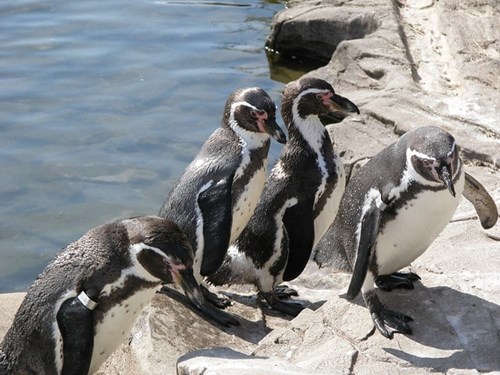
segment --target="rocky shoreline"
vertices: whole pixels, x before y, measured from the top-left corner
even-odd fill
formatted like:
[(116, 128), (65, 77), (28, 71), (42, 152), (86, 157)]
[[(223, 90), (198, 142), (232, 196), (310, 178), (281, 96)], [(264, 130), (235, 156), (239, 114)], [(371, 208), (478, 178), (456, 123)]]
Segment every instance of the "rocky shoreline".
[[(253, 289), (240, 287), (221, 289), (235, 301), (228, 311), (241, 318), (241, 327), (222, 328), (201, 318), (183, 302), (182, 294), (158, 295), (140, 317), (128, 340), (107, 360), (99, 374), (234, 374), (371, 374), (375, 373), (406, 374), (438, 373), (463, 374), (500, 371), (500, 241), (499, 224), (487, 233), (482, 230), (472, 206), (463, 200), (452, 221), (427, 252), (411, 266), (423, 278), (414, 290), (384, 293), (384, 302), (414, 317), (412, 336), (397, 335), (389, 341), (373, 330), (373, 324), (361, 300), (351, 303), (342, 298), (350, 276), (309, 264), (304, 274), (291, 284), (299, 290), (299, 300), (309, 307), (294, 319), (288, 319), (257, 304)], [(338, 92), (350, 98), (360, 107), (361, 113), (329, 128), (349, 170), (366, 160), (408, 130), (423, 125), (437, 125), (451, 132), (459, 142), (468, 171), (484, 184), (499, 205), (500, 199), (500, 127), (498, 123), (500, 78), (500, 32), (499, 5), (496, 0), (472, 0), (464, 3), (451, 0), (327, 0), (323, 1), (289, 1), (289, 8), (276, 15), (267, 45), (285, 56), (305, 54), (328, 63), (323, 67), (307, 74), (330, 81)], [(24, 294), (1, 294), (0, 339), (8, 327)]]

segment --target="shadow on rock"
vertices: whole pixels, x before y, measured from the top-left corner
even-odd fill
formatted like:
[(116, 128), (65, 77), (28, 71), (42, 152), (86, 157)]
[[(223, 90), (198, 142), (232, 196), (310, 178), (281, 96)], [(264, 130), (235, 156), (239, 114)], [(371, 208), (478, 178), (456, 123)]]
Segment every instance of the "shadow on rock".
[[(260, 308), (263, 314), (274, 317), (278, 317), (289, 321), (293, 319), (294, 317), (275, 310), (270, 307), (265, 301), (261, 300), (255, 295), (242, 295), (234, 293), (228, 291), (224, 291), (223, 294), (232, 300), (246, 306), (258, 309)], [(297, 303), (308, 309), (315, 311), (323, 305), (326, 301), (324, 300), (320, 301), (312, 302), (308, 300), (300, 298), (289, 298), (282, 301), (292, 303)]]
[[(393, 345), (381, 345), (386, 352), (417, 367), (429, 368), (445, 372), (451, 369), (476, 369), (480, 371), (500, 371), (500, 358), (496, 349), (500, 346), (500, 306), (477, 296), (445, 286), (428, 288), (417, 282), (414, 290), (401, 290), (389, 292), (378, 292), (381, 299), (389, 308), (402, 313), (410, 315), (414, 320), (411, 324), (414, 334), (405, 336), (410, 340), (428, 349), (417, 346), (417, 350), (406, 350), (405, 346), (398, 348)], [(365, 305), (359, 295), (353, 302), (357, 305)], [(381, 336), (376, 333), (376, 340), (382, 340)], [(454, 351), (450, 356), (443, 356), (450, 351)], [(393, 341), (384, 341), (388, 344)]]
[[(225, 327), (210, 319), (204, 316), (196, 307), (191, 304), (183, 293), (170, 287), (168, 288), (164, 288), (157, 294), (164, 294), (178, 302), (198, 316), (206, 322), (218, 329), (228, 334), (237, 336), (238, 337), (253, 344), (256, 344), (272, 330), (261, 320), (250, 320), (255, 317), (250, 316), (248, 320), (245, 316), (247, 312), (240, 309), (234, 309), (230, 307), (229, 309), (234, 310), (235, 314), (230, 314), (241, 322), (241, 326), (237, 326)], [(249, 304), (248, 306), (255, 307), (255, 306)]]

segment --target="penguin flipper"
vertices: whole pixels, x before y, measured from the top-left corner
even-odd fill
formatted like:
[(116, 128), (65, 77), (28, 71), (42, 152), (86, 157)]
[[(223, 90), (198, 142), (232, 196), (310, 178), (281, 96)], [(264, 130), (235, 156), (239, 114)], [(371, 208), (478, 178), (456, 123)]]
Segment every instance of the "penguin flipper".
[(466, 199), (472, 203), (477, 213), (483, 228), (488, 229), (494, 226), (498, 219), (498, 210), (494, 200), (481, 183), (465, 171), (465, 184), (463, 194)]
[(77, 375), (86, 374), (89, 372), (92, 356), (94, 340), (94, 322), (93, 311), (87, 307), (77, 297), (64, 301), (57, 313), (56, 317), (63, 342), (63, 365), (61, 375)]
[(364, 282), (368, 269), (374, 254), (376, 238), (378, 234), (381, 217), (381, 210), (377, 205), (375, 200), (373, 200), (371, 205), (362, 218), (360, 236), (357, 254), (352, 277), (347, 292), (347, 299), (352, 300), (358, 295)]
[(203, 219), (204, 254), (200, 271), (201, 275), (206, 276), (215, 273), (218, 268), (222, 265), (230, 240), (232, 220), (232, 186), (234, 174), (212, 184), (198, 194), (197, 202)]
[(287, 232), (288, 238), (288, 258), (283, 277), (283, 281), (289, 281), (294, 279), (299, 276), (306, 266), (311, 254), (314, 241), (314, 235), (313, 200), (308, 200), (297, 204), (287, 209), (283, 218), (283, 222)]

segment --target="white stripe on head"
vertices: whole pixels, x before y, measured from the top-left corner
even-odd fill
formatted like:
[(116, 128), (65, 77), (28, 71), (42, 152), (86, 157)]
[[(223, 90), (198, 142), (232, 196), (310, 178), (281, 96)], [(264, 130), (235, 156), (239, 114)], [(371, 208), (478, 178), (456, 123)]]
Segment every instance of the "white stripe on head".
[(99, 296), (108, 296), (116, 289), (122, 289), (128, 276), (133, 276), (149, 282), (158, 283), (162, 280), (150, 274), (142, 265), (137, 258), (137, 256), (142, 250), (147, 249), (156, 253), (166, 260), (170, 260), (170, 258), (163, 252), (157, 248), (144, 244), (143, 242), (135, 244), (129, 246), (129, 253), (132, 266), (121, 271), (120, 277), (113, 282), (104, 286)]
[(302, 118), (301, 118), (298, 110), (299, 104), (302, 99), (305, 95), (314, 94), (324, 94), (332, 91), (325, 89), (311, 88), (301, 92), (293, 101), (292, 110), (292, 114), (294, 118), (294, 119), (299, 120), (299, 119), (306, 120)]
[(455, 151), (456, 149), (456, 142), (454, 141), (452, 145), (451, 150), (447, 155), (448, 157), (452, 155)]
[(329, 92), (329, 90), (312, 88), (300, 93), (293, 101), (292, 110), (293, 120), (297, 128), (302, 136), (318, 155), (324, 140), (325, 136), (327, 133), (324, 125), (322, 124), (317, 115), (313, 115), (302, 118), (299, 113), (299, 103), (303, 96), (313, 93), (318, 94)]
[(417, 182), (425, 186), (438, 187), (442, 185), (442, 183), (428, 180), (419, 174), (415, 169), (411, 160), (412, 157), (415, 156), (421, 159), (425, 159), (432, 160), (435, 164), (437, 161), (435, 158), (419, 152), (408, 148), (406, 152), (406, 162), (407, 168), (405, 171), (404, 177), (406, 174), (409, 179)]
[[(232, 103), (230, 111), (229, 121), (229, 125), (232, 130), (237, 134), (240, 139), (240, 144), (244, 150), (247, 147), (251, 149), (261, 147), (270, 137), (270, 135), (266, 133), (256, 132), (250, 131), (245, 129), (239, 125), (235, 118), (235, 113), (236, 109), (240, 106), (245, 106), (259, 112), (262, 111), (245, 101), (240, 101)], [(242, 149), (242, 153), (244, 152)]]

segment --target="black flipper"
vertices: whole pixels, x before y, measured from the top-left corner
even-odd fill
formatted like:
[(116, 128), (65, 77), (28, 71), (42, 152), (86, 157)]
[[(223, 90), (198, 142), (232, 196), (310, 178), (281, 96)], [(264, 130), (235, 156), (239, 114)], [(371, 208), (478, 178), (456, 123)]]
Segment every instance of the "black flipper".
[(381, 210), (377, 205), (375, 200), (373, 200), (371, 205), (362, 218), (360, 237), (359, 242), (356, 261), (354, 267), (353, 274), (347, 292), (347, 299), (352, 300), (359, 294), (367, 273), (370, 264), (373, 257), (375, 243), (377, 238), (381, 216)]
[(56, 317), (63, 342), (63, 351), (64, 359), (61, 375), (79, 375), (88, 374), (91, 362), (94, 342), (94, 322), (93, 311), (86, 306), (76, 297), (67, 300), (63, 302), (58, 312)]
[(288, 258), (283, 277), (283, 281), (289, 281), (294, 279), (300, 275), (306, 266), (311, 254), (314, 240), (313, 200), (301, 202), (292, 207), (288, 208), (285, 213), (283, 218), (283, 222), (287, 232), (288, 238)]
[(498, 219), (498, 210), (495, 201), (480, 182), (466, 172), (465, 173), (465, 183), (463, 195), (466, 199), (472, 203), (477, 213), (483, 228), (488, 229), (494, 226)]
[(200, 272), (202, 276), (207, 276), (214, 273), (222, 265), (230, 240), (232, 220), (232, 186), (234, 174), (230, 176), (214, 183), (198, 195), (197, 203), (201, 213), (203, 221), (204, 253)]

